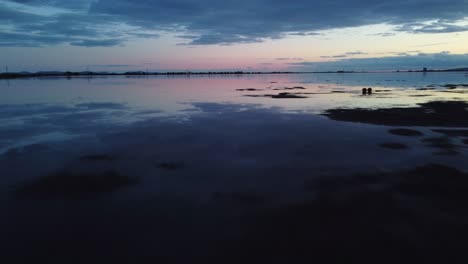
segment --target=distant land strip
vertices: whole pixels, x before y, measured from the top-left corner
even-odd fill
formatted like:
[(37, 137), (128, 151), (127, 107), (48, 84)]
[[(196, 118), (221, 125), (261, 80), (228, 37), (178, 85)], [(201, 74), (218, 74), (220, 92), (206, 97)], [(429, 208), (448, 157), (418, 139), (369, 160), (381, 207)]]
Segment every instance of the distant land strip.
[(317, 71), (305, 72), (283, 71), (259, 72), (261, 71), (217, 71), (195, 72), (186, 71), (174, 72), (157, 72), (135, 71), (130, 71), (122, 73), (104, 72), (83, 71), (79, 72), (74, 72), (68, 71), (64, 72), (58, 71), (28, 72), (8, 72), (0, 73), (0, 79), (30, 78), (33, 77), (67, 77), (69, 78), (79, 76), (154, 76), (158, 75), (165, 76), (173, 76), (206, 75), (250, 75), (273, 74), (307, 74), (313, 73), (317, 74), (324, 73), (383, 73), (394, 72), (394, 73), (403, 72), (468, 72), (468, 66), (467, 68), (463, 68), (439, 70), (430, 70), (426, 69), (420, 70), (413, 70), (381, 71)]

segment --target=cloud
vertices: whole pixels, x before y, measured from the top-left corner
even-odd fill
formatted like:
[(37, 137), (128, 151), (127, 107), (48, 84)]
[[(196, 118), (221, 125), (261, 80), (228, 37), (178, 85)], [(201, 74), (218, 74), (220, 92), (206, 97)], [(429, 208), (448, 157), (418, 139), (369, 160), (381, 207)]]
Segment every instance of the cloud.
[(0, 46), (12, 46), (31, 47), (35, 47), (45, 45), (49, 45), (60, 44), (66, 42), (68, 38), (61, 36), (39, 35), (34, 34), (16, 33), (0, 32)]
[(408, 47), (422, 47), (435, 46), (449, 44), (446, 42), (442, 42), (444, 43), (432, 43), (420, 45), (414, 45)]
[(364, 58), (348, 58), (334, 61), (316, 62), (307, 61), (290, 63), (291, 67), (296, 70), (311, 71), (333, 71), (345, 69), (358, 71), (363, 70), (397, 70), (422, 69), (423, 67), (427, 67), (431, 69), (444, 69), (468, 67), (468, 54), (452, 54), (446, 50), (438, 53), (420, 53), (416, 54), (404, 53), (393, 53), (397, 55), (395, 56)]
[(348, 52), (344, 54), (352, 56), (357, 55), (365, 55), (369, 54), (364, 52), (358, 51), (354, 51), (356, 52)]
[(70, 43), (70, 44), (75, 46), (90, 47), (107, 47), (119, 45), (123, 42), (122, 41), (121, 39), (107, 39), (103, 40), (81, 40), (74, 42)]
[[(99, 39), (115, 39), (110, 44), (119, 45), (131, 39), (137, 38), (158, 37), (160, 32), (176, 34), (187, 40), (184, 45), (225, 45), (260, 42), (265, 40), (283, 38), (291, 35), (302, 36), (320, 35), (325, 30), (380, 24), (384, 23), (396, 27), (395, 32), (421, 33), (429, 34), (468, 31), (468, 26), (457, 22), (467, 18), (468, 0), (396, 0), (392, 1), (370, 0), (332, 0), (324, 1), (294, 0), (290, 1), (274, 0), (254, 0), (248, 1), (227, 0), (223, 1), (213, 0), (180, 0), (176, 1), (164, 0), (84, 0), (78, 1), (52, 0), (22, 0), (12, 1), (0, 0), (0, 22), (9, 27), (9, 33), (31, 33), (31, 43), (38, 43), (42, 45), (49, 45), (54, 43), (36, 38), (36, 34), (53, 36), (57, 38), (67, 38), (57, 43), (81, 43), (85, 45)], [(22, 45), (20, 40), (16, 42), (11, 39), (5, 45)], [(388, 36), (395, 33), (382, 32), (380, 36)], [(55, 11), (48, 14), (49, 9)]]
[(373, 36), (389, 37), (394, 36), (397, 34), (393, 32), (384, 32), (382, 33), (373, 34)]
[(316, 36), (323, 35), (322, 33), (312, 32), (292, 32), (294, 33), (289, 33), (289, 35), (298, 36)]
[(203, 35), (191, 40), (190, 42), (186, 43), (182, 43), (179, 45), (209, 45), (213, 44), (228, 45), (236, 44), (251, 43), (261, 42), (262, 40), (259, 38), (252, 37), (250, 38), (245, 36), (239, 35), (235, 35), (213, 34), (206, 34), (208, 35)]
[(85, 103), (77, 104), (76, 107), (81, 108), (85, 108), (89, 110), (108, 109), (127, 109), (128, 107), (124, 104), (120, 103), (106, 102), (92, 102), (90, 103)]
[[(138, 28), (127, 26), (122, 26), (122, 22), (114, 16), (103, 14), (97, 14), (91, 15), (87, 10), (85, 3), (91, 4), (89, 1), (78, 1), (73, 4), (66, 1), (41, 1), (37, 0), (29, 1), (13, 1), (20, 4), (12, 4), (12, 1), (4, 1), (0, 0), (0, 21), (3, 26), (0, 39), (0, 46), (9, 46), (36, 47), (49, 45), (66, 44), (89, 47), (101, 46), (105, 47), (121, 45), (126, 41), (137, 38), (158, 38), (159, 34), (138, 29)], [(48, 9), (55, 10), (52, 12)]]
[(320, 56), (320, 58), (345, 58), (355, 56), (361, 55), (365, 55), (369, 54), (364, 52), (358, 51), (354, 51), (356, 52), (347, 52), (343, 54), (328, 56)]
[(259, 42), (265, 39), (274, 39), (284, 37), (288, 35), (316, 35), (321, 33), (316, 31), (384, 23), (398, 25), (442, 19), (448, 24), (465, 18), (467, 13), (460, 10), (468, 10), (468, 2), (461, 0), (450, 0), (442, 2), (438, 0), (398, 0), (385, 2), (372, 0), (347, 0), (314, 1), (298, 0), (288, 2), (276, 0), (252, 0), (247, 3), (231, 0), (221, 2), (214, 0), (181, 0), (176, 2), (164, 0), (160, 1), (141, 0), (137, 3), (129, 0), (98, 0), (93, 3), (90, 10), (95, 13), (100, 14), (118, 15), (133, 25), (148, 28), (168, 29), (186, 31), (195, 38), (186, 44), (197, 45)]
[(449, 23), (442, 21), (438, 20), (433, 22), (427, 23), (412, 23), (399, 26), (396, 29), (396, 31), (400, 31), (414, 33), (418, 34), (419, 33), (428, 33), (432, 34), (445, 33), (451, 33), (468, 31), (468, 25), (458, 25)]

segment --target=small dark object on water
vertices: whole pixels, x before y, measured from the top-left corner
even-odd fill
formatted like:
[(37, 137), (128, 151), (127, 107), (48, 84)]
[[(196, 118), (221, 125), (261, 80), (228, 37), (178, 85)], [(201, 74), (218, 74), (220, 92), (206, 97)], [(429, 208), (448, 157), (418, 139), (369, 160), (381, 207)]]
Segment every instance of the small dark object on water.
[(365, 95), (372, 95), (372, 88), (363, 88), (362, 90), (362, 94)]

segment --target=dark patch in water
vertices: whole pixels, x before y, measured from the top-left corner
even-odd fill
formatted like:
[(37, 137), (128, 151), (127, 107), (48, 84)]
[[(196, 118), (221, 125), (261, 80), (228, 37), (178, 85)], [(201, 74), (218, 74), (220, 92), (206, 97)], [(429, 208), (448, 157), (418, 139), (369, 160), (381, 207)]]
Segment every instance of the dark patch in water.
[(418, 107), (410, 107), (406, 108), (402, 107), (389, 108), (371, 109), (360, 108), (350, 109), (343, 108), (331, 109), (325, 111), (324, 115), (334, 120), (343, 121), (360, 122), (374, 124), (396, 126), (434, 126), (459, 127), (468, 126), (468, 104), (463, 101), (434, 101), (420, 104)]
[(427, 138), (421, 140), (421, 141), (427, 144), (428, 147), (430, 147), (438, 149), (439, 151), (434, 153), (434, 154), (439, 155), (456, 155), (460, 153), (457, 150), (458, 146), (452, 143), (452, 141), (449, 137), (443, 136), (445, 137), (441, 137)]
[(398, 150), (408, 149), (408, 146), (400, 143), (383, 143), (378, 146), (381, 146), (383, 148)]
[[(243, 96), (250, 97), (267, 97), (277, 99), (293, 99), (304, 98), (308, 98), (305, 96), (297, 95), (301, 93), (296, 93), (298, 94), (293, 93), (288, 93), (284, 92), (286, 93), (281, 93), (274, 95), (270, 94), (260, 95), (245, 95)], [(304, 93), (302, 93), (302, 94), (306, 94)]]
[(418, 88), (415, 90), (423, 90), (421, 91), (430, 90), (435, 90), (435, 88), (430, 87), (432, 88), (427, 87), (429, 88)]
[(459, 136), (468, 137), (468, 130), (464, 129), (433, 129), (432, 131), (439, 133), (444, 134), (448, 136)]
[(287, 98), (287, 99), (291, 98), (295, 99), (293, 98), (306, 98), (308, 97), (293, 94), (289, 93), (280, 93), (277, 95), (273, 95), (272, 98), (279, 99)]
[(467, 236), (465, 204), (468, 200), (468, 174), (442, 165), (429, 165), (411, 170), (391, 173), (360, 175), (348, 177), (324, 177), (307, 183), (308, 190), (318, 193), (318, 199), (249, 214), (249, 229), (239, 244), (238, 256), (242, 259), (247, 257), (251, 260), (259, 260), (278, 263), (300, 260), (326, 259), (338, 263), (352, 258), (364, 263), (371, 263), (377, 258), (387, 256), (383, 263), (411, 263), (406, 261), (409, 256), (428, 261), (435, 256), (446, 257), (446, 251), (438, 251), (428, 250), (433, 248), (460, 249), (452, 251), (459, 257), (465, 259), (464, 250), (459, 247), (468, 241)]
[(216, 200), (222, 201), (233, 202), (238, 203), (244, 205), (256, 205), (263, 204), (269, 200), (267, 196), (263, 195), (253, 192), (231, 192), (229, 193), (217, 192), (213, 194), (213, 199)]
[(446, 84), (441, 87), (444, 87), (450, 89), (454, 89), (458, 87), (458, 85), (454, 84)]
[(50, 174), (34, 180), (30, 182), (25, 182), (16, 189), (16, 194), (18, 198), (38, 199), (75, 199), (92, 198), (107, 193), (113, 192), (121, 188), (135, 184), (138, 181), (134, 178), (111, 171), (100, 173), (79, 173), (75, 174), (67, 171), (62, 171)]
[(246, 88), (242, 89), (236, 89), (236, 91), (260, 91), (263, 89), (249, 88)]
[(395, 135), (404, 136), (420, 136), (425, 135), (421, 132), (416, 130), (410, 129), (405, 129), (401, 128), (403, 129), (392, 129), (388, 131), (390, 133)]
[(449, 93), (464, 94), (467, 94), (468, 92), (467, 90), (450, 90), (446, 91), (442, 91), (442, 92)]
[(468, 242), (468, 218), (466, 214), (466, 205), (468, 201), (468, 173), (442, 165), (433, 164), (402, 171), (336, 176), (312, 177), (304, 182), (304, 189), (311, 197), (298, 201), (275, 204), (262, 204), (264, 195), (257, 193), (231, 192), (214, 194), (215, 203), (205, 204), (160, 197), (138, 201), (95, 203), (67, 203), (64, 207), (59, 203), (35, 203), (28, 213), (21, 206), (14, 215), (7, 215), (15, 225), (2, 237), (2, 259), (12, 259), (7, 263), (32, 263), (47, 256), (47, 263), (91, 263), (121, 263), (310, 263), (324, 259), (332, 263), (344, 263), (350, 259), (362, 263), (399, 263), (444, 263), (448, 258), (466, 260), (466, 246)]
[(115, 156), (107, 154), (90, 154), (92, 155), (87, 155), (80, 157), (80, 159), (81, 161), (94, 162), (106, 161), (107, 162), (113, 161), (117, 158)]
[(407, 95), (410, 97), (427, 97), (432, 96), (434, 95), (426, 94), (421, 94), (419, 95)]
[(307, 88), (301, 87), (285, 87), (283, 88), (276, 88), (272, 90), (303, 90)]
[(171, 170), (169, 171), (183, 169), (185, 167), (185, 163), (181, 162), (162, 162), (158, 164), (157, 163), (157, 167), (164, 170)]

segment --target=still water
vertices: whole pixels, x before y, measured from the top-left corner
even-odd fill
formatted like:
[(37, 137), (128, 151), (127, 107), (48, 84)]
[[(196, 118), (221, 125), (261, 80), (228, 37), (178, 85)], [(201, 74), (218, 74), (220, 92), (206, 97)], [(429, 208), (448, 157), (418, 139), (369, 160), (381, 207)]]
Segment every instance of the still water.
[[(467, 112), (462, 103), (468, 102), (468, 76), (463, 73), (388, 73), (384, 74), (318, 74), (158, 77), (35, 78), (0, 81), (0, 244), (8, 260), (2, 263), (29, 263), (42, 259), (49, 263), (153, 263), (171, 259), (184, 263), (218, 254), (223, 263), (243, 252), (276, 258), (277, 252), (324, 254), (342, 259), (358, 245), (363, 247), (359, 254), (368, 256), (376, 243), (395, 253), (394, 248), (410, 246), (421, 251), (423, 256), (433, 249), (431, 239), (456, 248), (465, 225), (466, 177), (455, 169), (468, 170), (468, 132), (466, 128), (453, 127), (445, 134), (426, 124), (393, 126), (375, 123), (337, 121), (322, 115), (326, 110), (340, 108), (403, 109), (403, 114), (418, 112), (420, 102), (455, 101), (456, 113)], [(361, 95), (364, 87), (373, 87), (373, 95)], [(466, 122), (462, 114), (450, 119)], [(376, 120), (385, 120), (389, 114), (380, 114)], [(329, 244), (332, 254), (320, 248)], [(416, 178), (406, 173), (416, 169)], [(430, 177), (417, 173), (422, 168)], [(317, 183), (316, 179), (325, 179), (323, 186)], [(453, 109), (443, 104), (442, 111)]]
[[(357, 74), (303, 74), (259, 75), (199, 76), (173, 77), (162, 76), (136, 77), (119, 77), (45, 78), (40, 78), (9, 80), (0, 81), (0, 105), (47, 104), (75, 105), (80, 103), (101, 102), (123, 104), (130, 108), (159, 110), (171, 114), (189, 108), (189, 104), (193, 102), (203, 102), (260, 104), (264, 106), (318, 112), (326, 108), (346, 106), (385, 106), (391, 104), (410, 104), (416, 102), (416, 97), (408, 98), (412, 94), (419, 95), (428, 93), (416, 89), (433, 85), (436, 89), (439, 85), (468, 83), (468, 73), (375, 73)], [(305, 100), (271, 100), (271, 98), (248, 97), (245, 95), (255, 95), (274, 94), (280, 92), (297, 92), (310, 93)], [(361, 96), (361, 87), (371, 87), (375, 90), (392, 89), (392, 94), (385, 93), (371, 98)], [(461, 96), (445, 93), (430, 93), (437, 98), (451, 98)], [(282, 90), (284, 87), (304, 86), (305, 90)], [(236, 91), (244, 88), (254, 88), (258, 91)]]
[[(150, 160), (158, 159), (193, 164), (185, 170), (198, 175), (224, 174), (261, 175), (272, 174), (293, 168), (299, 170), (298, 174), (314, 171), (324, 173), (346, 172), (351, 170), (393, 169), (432, 161), (463, 167), (467, 152), (462, 143), (463, 138), (453, 139), (458, 155), (448, 156), (433, 155), (434, 150), (420, 138), (398, 137), (387, 133), (390, 127), (360, 123), (334, 121), (320, 115), (329, 108), (376, 108), (409, 107), (429, 101), (468, 101), (468, 75), (464, 73), (356, 73), (352, 74), (288, 74), (266, 75), (186, 76), (110, 77), (38, 78), (7, 80), (0, 81), (0, 155), (0, 170), (17, 176), (15, 180), (37, 176), (54, 170), (69, 167), (84, 168), (83, 164), (77, 161), (80, 156), (96, 153), (108, 153), (124, 156), (120, 161), (105, 163), (110, 168), (138, 174), (161, 173)], [(382, 143), (405, 144), (409, 148), (403, 151), (390, 150), (379, 147)], [(441, 136), (424, 127), (419, 129), (428, 137)], [(373, 94), (363, 96), (361, 90), (365, 87), (373, 87)], [(282, 93), (301, 98), (271, 98)], [(457, 84), (456, 88), (446, 85)]]

